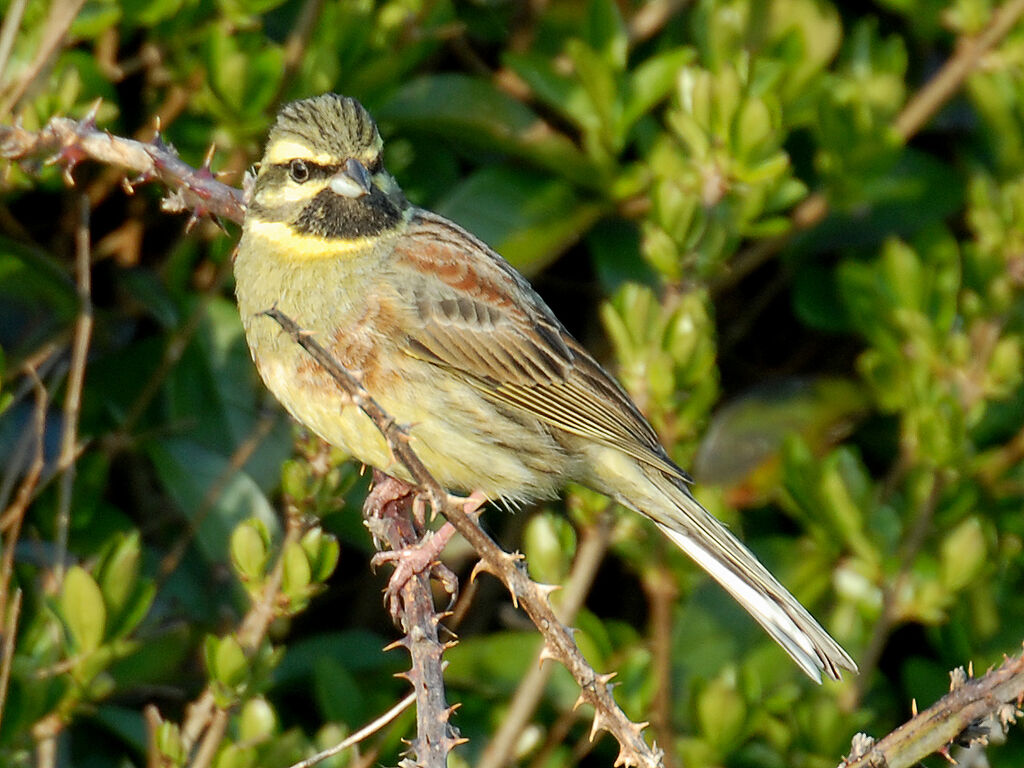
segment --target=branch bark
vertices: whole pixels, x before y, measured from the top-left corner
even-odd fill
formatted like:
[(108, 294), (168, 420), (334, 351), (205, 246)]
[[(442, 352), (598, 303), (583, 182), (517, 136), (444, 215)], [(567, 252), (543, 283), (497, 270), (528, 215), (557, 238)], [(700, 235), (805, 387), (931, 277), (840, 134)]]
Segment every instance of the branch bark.
[(1007, 659), (1001, 666), (979, 678), (971, 678), (960, 668), (951, 672), (950, 693), (877, 742), (861, 734), (855, 737), (850, 756), (840, 764), (840, 768), (909, 768), (935, 752), (948, 756), (949, 745), (985, 736), (974, 733), (976, 724), (992, 715), (1005, 728), (1023, 714), (1019, 708), (1024, 695), (1024, 653)]

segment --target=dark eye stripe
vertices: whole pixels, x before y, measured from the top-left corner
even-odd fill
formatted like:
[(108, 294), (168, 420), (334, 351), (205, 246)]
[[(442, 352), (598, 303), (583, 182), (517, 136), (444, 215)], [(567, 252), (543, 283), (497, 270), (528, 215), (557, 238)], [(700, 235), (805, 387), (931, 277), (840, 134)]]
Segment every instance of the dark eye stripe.
[[(327, 165), (315, 164), (309, 161), (305, 161), (305, 166), (308, 172), (308, 180), (326, 179), (338, 172), (343, 166), (340, 164), (333, 164)], [(290, 166), (290, 160), (289, 162), (272, 164), (274, 169), (281, 169), (287, 176)]]

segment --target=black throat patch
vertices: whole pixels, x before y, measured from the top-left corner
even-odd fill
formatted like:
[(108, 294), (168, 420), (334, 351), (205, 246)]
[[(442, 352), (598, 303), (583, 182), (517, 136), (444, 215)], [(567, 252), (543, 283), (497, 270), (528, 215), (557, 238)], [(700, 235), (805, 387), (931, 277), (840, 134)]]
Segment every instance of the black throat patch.
[(402, 222), (402, 213), (393, 200), (374, 186), (369, 194), (357, 199), (343, 197), (326, 188), (312, 198), (291, 222), (292, 229), (302, 234), (309, 234), (330, 239), (350, 239), (375, 236), (396, 228)]

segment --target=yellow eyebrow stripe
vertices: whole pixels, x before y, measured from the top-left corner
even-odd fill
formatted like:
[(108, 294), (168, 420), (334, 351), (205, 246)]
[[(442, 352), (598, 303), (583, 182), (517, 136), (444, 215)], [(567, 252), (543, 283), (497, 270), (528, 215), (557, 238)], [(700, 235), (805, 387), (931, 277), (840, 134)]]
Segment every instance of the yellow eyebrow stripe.
[(268, 147), (263, 162), (269, 165), (286, 163), (295, 159), (299, 159), (322, 165), (330, 165), (338, 162), (338, 158), (327, 153), (316, 153), (306, 144), (286, 139), (280, 139)]

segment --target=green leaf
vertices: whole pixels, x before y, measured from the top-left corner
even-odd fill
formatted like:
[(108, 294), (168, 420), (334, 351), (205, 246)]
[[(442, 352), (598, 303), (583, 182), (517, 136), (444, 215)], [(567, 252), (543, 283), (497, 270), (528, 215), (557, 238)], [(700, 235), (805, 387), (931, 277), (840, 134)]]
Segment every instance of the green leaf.
[(66, 573), (59, 601), (62, 615), (68, 628), (74, 651), (81, 654), (86, 654), (97, 649), (102, 642), (106, 625), (106, 609), (100, 587), (89, 573), (79, 566), (73, 566)]
[(552, 170), (577, 184), (593, 187), (601, 186), (602, 179), (597, 170), (573, 143), (547, 125), (527, 107), (485, 81), (459, 74), (444, 74), (421, 77), (403, 86), (390, 98), (377, 107), (374, 114), (379, 121), (393, 124), (400, 132), (419, 130), (436, 134), (448, 140), (456, 137), (461, 145), (492, 151), (496, 150), (524, 158), (541, 167)]
[(292, 541), (287, 544), (283, 553), (283, 571), (281, 587), (283, 593), (292, 598), (304, 598), (311, 583), (311, 572), (310, 563), (303, 547), (297, 542)]
[(262, 697), (257, 697), (244, 702), (239, 718), (239, 736), (242, 741), (250, 743), (257, 743), (265, 741), (277, 733), (278, 729), (278, 723), (276, 714), (272, 706)]
[(124, 14), (123, 23), (126, 27), (137, 27), (142, 28), (151, 27), (161, 22), (174, 17), (182, 8), (184, 0), (120, 0), (119, 4)]
[(720, 750), (726, 750), (739, 741), (747, 715), (746, 702), (737, 687), (735, 675), (727, 672), (711, 681), (697, 696), (696, 705), (696, 712), (701, 732), (709, 742)]
[(575, 549), (575, 532), (564, 516), (541, 512), (531, 517), (526, 527), (523, 538), (523, 547), (531, 576), (538, 581), (550, 584), (562, 584), (570, 566)]
[[(231, 534), (238, 524), (251, 517), (257, 517), (274, 538), (281, 532), (275, 510), (255, 482), (248, 474), (233, 467), (228, 459), (185, 438), (167, 438), (148, 442), (145, 446), (146, 452), (152, 462), (162, 483), (183, 513), (197, 528), (197, 543), (204, 556), (213, 562), (222, 562), (228, 552)], [(217, 483), (220, 490), (210, 502), (206, 501), (211, 488)]]
[(673, 48), (660, 53), (646, 60), (630, 72), (622, 114), (620, 130), (625, 134), (639, 119), (670, 94), (676, 85), (681, 69), (694, 61), (696, 55), (693, 48)]
[(336, 660), (325, 656), (315, 661), (313, 679), (313, 691), (318, 709), (326, 721), (354, 725), (362, 721), (366, 713), (366, 705), (361, 687), (348, 669)]
[(567, 248), (583, 236), (605, 210), (603, 205), (581, 199), (567, 182), (527, 171), (503, 166), (491, 166), (474, 173), (434, 207), (437, 212), (454, 220), (489, 244), (520, 271), (528, 275), (538, 272), (557, 258)]
[(205, 46), (207, 72), (209, 77), (209, 85), (214, 95), (233, 117), (254, 118), (262, 115), (270, 105), (279, 88), (284, 69), (284, 54), (281, 48), (254, 34), (241, 33), (222, 25), (210, 27)]
[(618, 79), (612, 67), (593, 50), (578, 40), (570, 40), (567, 46), (567, 54), (573, 62), (575, 72), (583, 86), (590, 103), (590, 118), (583, 123), (585, 146), (588, 155), (599, 165), (611, 163), (611, 157), (621, 150), (624, 138), (619, 130), (622, 105)]
[(121, 17), (122, 13), (119, 3), (112, 0), (95, 0), (87, 2), (76, 15), (70, 29), (70, 34), (77, 38), (92, 39), (97, 37), (103, 32), (116, 24)]
[(0, 328), (4, 329), (3, 341), (13, 356), (22, 350), (26, 351), (37, 346), (71, 320), (77, 311), (78, 302), (74, 287), (65, 272), (45, 254), (4, 237), (0, 237)]
[(265, 524), (256, 517), (242, 522), (232, 532), (230, 543), (231, 558), (237, 572), (244, 581), (258, 583), (264, 576), (269, 557), (270, 537)]
[(327, 580), (334, 570), (340, 556), (340, 549), (337, 539), (333, 535), (327, 534), (319, 527), (315, 526), (305, 533), (300, 542), (309, 562), (311, 580), (315, 583), (321, 583)]
[(134, 530), (128, 536), (120, 535), (114, 540), (112, 549), (103, 559), (97, 570), (98, 581), (106, 605), (113, 614), (123, 609), (137, 584), (141, 549), (141, 541), (138, 531)]
[(588, 122), (588, 116), (593, 115), (593, 108), (583, 89), (579, 83), (556, 70), (551, 57), (532, 51), (509, 51), (504, 54), (503, 63), (511, 69), (528, 84), (537, 99), (558, 114), (567, 118), (579, 128)]
[(615, 0), (591, 0), (582, 32), (583, 38), (589, 46), (601, 56), (607, 64), (617, 71), (625, 70), (628, 48), (628, 31)]
[(211, 635), (206, 638), (204, 645), (204, 651), (207, 669), (212, 679), (229, 689), (233, 689), (242, 683), (248, 677), (249, 663), (237, 639), (232, 634), (219, 638)]

